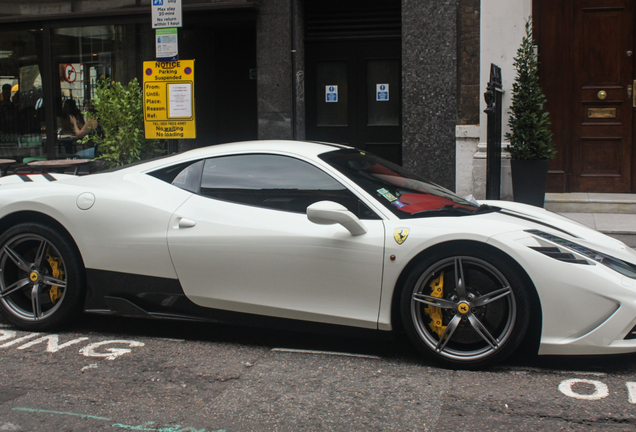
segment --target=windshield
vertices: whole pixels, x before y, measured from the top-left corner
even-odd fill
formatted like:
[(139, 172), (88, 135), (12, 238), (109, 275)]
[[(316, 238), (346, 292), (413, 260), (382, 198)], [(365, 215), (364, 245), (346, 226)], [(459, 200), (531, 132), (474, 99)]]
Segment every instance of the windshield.
[(319, 155), (320, 158), (346, 176), (370, 194), (400, 218), (412, 218), (436, 216), (457, 216), (475, 214), (480, 207), (456, 195), (452, 192), (440, 186), (425, 180), (414, 173), (410, 173), (399, 166), (371, 154), (353, 149), (341, 149)]

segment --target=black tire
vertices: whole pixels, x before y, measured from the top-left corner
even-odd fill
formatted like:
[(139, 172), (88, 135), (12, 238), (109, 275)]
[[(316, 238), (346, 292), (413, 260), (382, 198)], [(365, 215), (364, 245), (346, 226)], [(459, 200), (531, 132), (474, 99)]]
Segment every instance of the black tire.
[(59, 327), (80, 314), (85, 294), (85, 281), (83, 264), (75, 245), (56, 230), (39, 223), (24, 223), (8, 229), (0, 238), (0, 314), (10, 323), (21, 329), (32, 331), (52, 330)]
[(445, 247), (417, 265), (406, 280), (401, 299), (401, 314), (405, 331), (418, 350), (433, 357), (444, 366), (459, 369), (477, 369), (486, 367), (502, 361), (516, 349), (526, 334), (531, 313), (529, 294), (531, 288), (517, 272), (511, 259), (499, 252), (486, 247), (475, 246), (465, 247)]

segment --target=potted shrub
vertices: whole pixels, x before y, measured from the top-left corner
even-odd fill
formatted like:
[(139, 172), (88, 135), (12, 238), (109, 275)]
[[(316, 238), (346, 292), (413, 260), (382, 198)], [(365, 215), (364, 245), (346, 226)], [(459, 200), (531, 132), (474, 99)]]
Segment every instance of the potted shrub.
[(88, 112), (88, 118), (97, 121), (97, 127), (94, 132), (84, 138), (83, 143), (93, 142), (96, 149), (96, 159), (104, 160), (107, 167), (115, 167), (161, 155), (164, 151), (163, 146), (159, 140), (147, 140), (145, 137), (143, 117), (143, 101), (141, 87), (135, 78), (125, 86), (120, 83), (108, 79), (100, 83), (96, 88), (93, 103), (94, 112)]
[(549, 115), (544, 106), (546, 100), (539, 85), (538, 66), (538, 60), (534, 47), (531, 23), (531, 19), (527, 20), (525, 28), (526, 32), (513, 64), (517, 72), (513, 85), (512, 100), (508, 125), (511, 131), (504, 136), (510, 141), (507, 149), (511, 156), (511, 166), (514, 201), (543, 207), (544, 203), (549, 161), (556, 155), (555, 145), (552, 138), (552, 132), (547, 128), (550, 124)]

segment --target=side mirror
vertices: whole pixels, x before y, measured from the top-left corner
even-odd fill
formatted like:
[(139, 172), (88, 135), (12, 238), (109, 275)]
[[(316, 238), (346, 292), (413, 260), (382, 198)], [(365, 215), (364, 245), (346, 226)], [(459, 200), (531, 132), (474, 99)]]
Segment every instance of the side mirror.
[(362, 235), (366, 233), (367, 229), (359, 219), (345, 207), (340, 204), (330, 201), (319, 201), (307, 207), (307, 216), (308, 220), (314, 223), (324, 225), (340, 224), (350, 232), (354, 236)]

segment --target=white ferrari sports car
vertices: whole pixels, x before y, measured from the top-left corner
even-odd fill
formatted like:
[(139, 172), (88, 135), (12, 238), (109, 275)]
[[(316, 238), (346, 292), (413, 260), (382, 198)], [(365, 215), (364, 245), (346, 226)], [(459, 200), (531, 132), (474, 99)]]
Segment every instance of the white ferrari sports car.
[(636, 252), (622, 243), (568, 219), (535, 207), (501, 200), (474, 204), (385, 160), (356, 149), (339, 145), (290, 141), (257, 141), (212, 146), (82, 177), (60, 174), (24, 174), (0, 178), (0, 314), (18, 328), (33, 331), (54, 329), (82, 313), (168, 319), (246, 323), (271, 320), (295, 327), (302, 323), (318, 323), (386, 331), (404, 331), (419, 350), (449, 367), (476, 368), (499, 362), (531, 339), (539, 342), (539, 354), (595, 354), (636, 352)]

